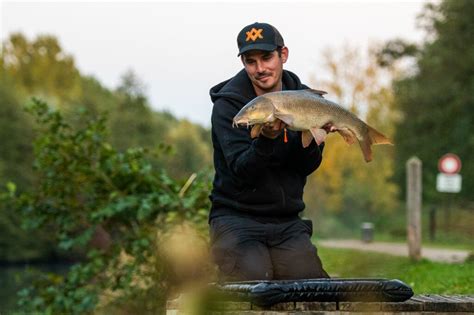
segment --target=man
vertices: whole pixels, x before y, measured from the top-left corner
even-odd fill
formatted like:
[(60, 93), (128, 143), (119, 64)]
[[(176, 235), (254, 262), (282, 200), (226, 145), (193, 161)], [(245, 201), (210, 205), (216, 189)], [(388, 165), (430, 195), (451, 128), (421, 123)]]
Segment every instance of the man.
[(249, 129), (232, 127), (232, 119), (243, 106), (257, 96), (273, 91), (307, 89), (295, 74), (283, 69), (283, 64), (287, 61), (289, 52), (279, 31), (267, 23), (254, 23), (243, 28), (237, 38), (239, 55), (245, 68), (232, 78), (217, 85), (210, 90), (211, 99), (214, 103), (212, 115), (212, 135), (214, 154), (215, 176), (211, 196), (212, 206), (209, 218), (212, 256), (220, 271), (220, 281), (296, 279), (329, 277), (322, 267), (315, 246), (311, 243), (312, 221), (300, 219), (298, 215), (305, 207), (302, 198), (307, 176), (320, 166), (324, 143), (319, 146), (313, 141), (309, 147), (303, 149), (300, 132), (285, 130), (286, 125), (280, 121), (264, 126), (259, 137), (252, 140)]

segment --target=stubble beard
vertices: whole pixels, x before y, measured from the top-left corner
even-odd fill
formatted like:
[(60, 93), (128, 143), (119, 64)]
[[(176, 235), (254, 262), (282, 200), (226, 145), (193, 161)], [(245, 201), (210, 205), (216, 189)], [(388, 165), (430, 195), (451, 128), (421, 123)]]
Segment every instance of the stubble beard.
[[(263, 84), (260, 81), (256, 80), (256, 84), (260, 89), (266, 93), (272, 92), (279, 91), (281, 90), (281, 86), (280, 86), (282, 78), (282, 75), (280, 74), (271, 85)], [(274, 78), (272, 75), (271, 79), (274, 80)]]

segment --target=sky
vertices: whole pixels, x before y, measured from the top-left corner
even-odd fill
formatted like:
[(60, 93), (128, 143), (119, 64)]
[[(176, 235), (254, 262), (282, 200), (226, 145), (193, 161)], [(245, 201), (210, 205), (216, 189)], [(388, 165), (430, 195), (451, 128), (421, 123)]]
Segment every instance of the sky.
[(108, 88), (115, 88), (119, 85), (121, 76), (128, 70), (133, 70), (146, 87), (145, 91), (152, 107), (158, 110), (167, 110), (177, 116), (209, 127), (212, 104), (209, 97), (209, 88), (235, 75), (242, 67), (237, 51), (236, 36), (243, 27), (254, 22), (266, 22), (273, 25), (280, 31), (291, 53), (284, 68), (294, 72), (307, 84), (311, 77), (324, 78), (321, 55), (327, 47), (337, 49), (347, 44), (365, 49), (369, 42), (383, 42), (397, 37), (419, 42), (423, 40), (424, 32), (416, 27), (416, 17), (422, 10), (425, 0), (399, 1), (382, 0), (376, 1), (342, 1), (316, 0), (303, 2), (259, 1), (181, 2), (145, 1), (141, 2), (121, 1), (65, 1), (57, 2), (35, 1), (12, 1), (0, 0), (0, 34), (2, 42), (13, 32), (23, 32), (31, 41), (40, 34), (50, 34), (58, 37), (63, 50), (74, 57), (77, 66), (83, 75), (92, 75)]

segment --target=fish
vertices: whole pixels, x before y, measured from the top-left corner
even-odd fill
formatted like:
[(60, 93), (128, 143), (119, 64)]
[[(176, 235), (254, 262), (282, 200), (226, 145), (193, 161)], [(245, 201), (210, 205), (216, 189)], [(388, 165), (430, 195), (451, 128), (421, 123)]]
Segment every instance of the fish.
[(273, 123), (277, 118), (286, 123), (288, 130), (301, 131), (302, 147), (308, 147), (314, 138), (318, 145), (325, 141), (328, 131), (338, 132), (350, 146), (357, 141), (360, 147), (365, 161), (369, 162), (373, 160), (373, 155), (371, 146), (383, 144), (393, 145), (392, 141), (383, 134), (367, 124), (353, 113), (338, 104), (321, 96), (328, 93), (323, 91), (310, 89), (303, 90), (291, 90), (266, 93), (255, 98), (249, 102), (234, 116), (232, 126), (237, 127), (244, 125), (251, 128), (251, 137), (254, 138), (259, 136), (264, 125), (268, 123)]

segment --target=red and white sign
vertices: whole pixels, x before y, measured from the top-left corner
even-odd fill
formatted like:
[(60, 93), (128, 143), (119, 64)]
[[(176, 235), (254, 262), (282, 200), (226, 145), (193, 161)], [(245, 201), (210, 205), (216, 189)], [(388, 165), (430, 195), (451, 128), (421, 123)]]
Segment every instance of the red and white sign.
[(439, 171), (445, 174), (456, 174), (461, 170), (461, 166), (462, 166), (460, 158), (456, 155), (452, 153), (449, 153), (444, 155), (439, 159), (438, 166)]

